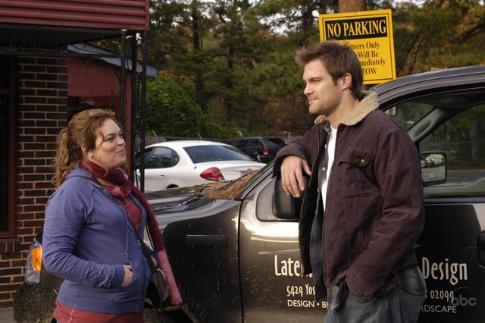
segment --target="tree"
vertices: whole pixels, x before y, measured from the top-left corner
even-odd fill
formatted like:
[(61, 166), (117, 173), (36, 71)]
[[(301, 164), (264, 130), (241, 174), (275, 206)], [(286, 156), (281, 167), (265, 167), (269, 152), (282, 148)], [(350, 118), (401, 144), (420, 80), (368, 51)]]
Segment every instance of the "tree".
[(434, 0), (425, 2), (421, 7), (408, 3), (402, 4), (395, 9), (394, 19), (397, 74), (401, 76), (419, 72), (428, 71), (433, 68), (444, 68), (479, 64), (484, 63), (485, 39), (485, 6), (479, 1), (441, 1)]
[[(339, 0), (226, 0), (162, 0), (151, 2), (151, 29), (149, 33), (149, 59), (166, 77), (176, 81), (203, 114), (198, 124), (200, 134), (221, 138), (241, 133), (245, 135), (267, 134), (282, 135), (283, 131), (302, 132), (310, 126), (313, 117), (308, 115), (301, 80), (301, 69), (294, 62), (295, 53), (300, 48), (319, 41), (317, 18), (319, 13), (338, 12)], [(412, 3), (397, 3), (391, 0), (369, 0), (365, 2), (367, 9), (391, 8), (393, 12), (394, 34), (397, 74), (401, 76), (434, 68), (460, 66), (484, 63), (485, 39), (485, 14), (483, 1), (473, 0), (429, 0), (418, 6)]]
[(175, 81), (160, 74), (157, 78), (148, 82), (147, 90), (147, 113), (146, 124), (147, 132), (154, 132), (159, 135), (174, 137), (195, 137), (199, 136), (204, 127), (205, 116), (202, 110), (192, 99)]

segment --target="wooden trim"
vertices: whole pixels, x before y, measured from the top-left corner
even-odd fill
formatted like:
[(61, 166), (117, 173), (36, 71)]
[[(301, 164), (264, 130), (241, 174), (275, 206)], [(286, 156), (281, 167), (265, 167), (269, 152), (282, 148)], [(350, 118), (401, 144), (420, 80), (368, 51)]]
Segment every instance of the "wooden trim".
[(72, 0), (68, 1), (64, 0), (0, 0), (0, 23), (8, 23), (47, 26), (93, 28), (97, 29), (101, 28), (119, 30), (125, 29), (143, 31), (149, 29), (149, 12), (148, 8), (149, 4), (149, 0)]
[(10, 66), (10, 87), (8, 95), (9, 95), (9, 104), (8, 123), (9, 127), (7, 137), (9, 145), (7, 154), (8, 158), (7, 164), (8, 180), (8, 186), (7, 201), (8, 205), (7, 209), (8, 225), (8, 231), (0, 231), (0, 238), (12, 238), (16, 236), (16, 156), (16, 108), (17, 94), (16, 90), (17, 86), (16, 69), (16, 60), (14, 56), (9, 56)]

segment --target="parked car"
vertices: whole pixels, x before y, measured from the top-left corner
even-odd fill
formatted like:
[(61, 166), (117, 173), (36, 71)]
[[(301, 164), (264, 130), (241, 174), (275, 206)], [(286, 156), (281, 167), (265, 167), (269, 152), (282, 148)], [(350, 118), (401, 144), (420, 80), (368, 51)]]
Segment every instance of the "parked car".
[(286, 145), (286, 143), (283, 139), (276, 137), (266, 137), (246, 137), (235, 139), (230, 140), (230, 144), (236, 147), (242, 151), (246, 154), (258, 161), (266, 163), (272, 160), (276, 155), (279, 149)]
[(236, 179), (252, 171), (262, 168), (264, 164), (254, 161), (249, 157), (234, 147), (220, 142), (196, 140), (179, 140), (160, 143), (147, 146), (145, 150), (145, 187), (145, 192), (150, 192), (170, 188), (190, 186), (192, 185), (209, 183), (213, 181), (224, 181)]
[[(327, 303), (315, 301), (312, 278), (301, 277), (302, 267), (299, 257), (298, 234), (298, 218), (299, 200), (286, 197), (272, 171), (272, 164), (268, 164), (264, 169), (224, 184), (184, 188), (147, 194), (162, 230), (175, 275), (180, 285), (185, 302), (178, 310), (193, 322), (249, 322), (253, 323), (321, 322)], [(418, 261), (427, 283), (427, 297), (422, 309), (420, 322), (469, 323), (485, 322), (485, 197), (485, 119), (485, 66), (438, 71), (406, 77), (374, 88), (379, 97), (382, 108), (406, 129), (420, 151), (422, 157), (426, 220), (424, 230), (416, 245)], [(31, 313), (42, 300), (38, 297), (24, 298), (31, 305), (21, 308), (25, 315)], [(21, 288), (33, 291), (33, 285), (24, 284)], [(22, 297), (16, 297), (15, 304), (22, 304)], [(450, 151), (454, 154), (454, 159), (445, 158)], [(426, 160), (438, 161), (431, 166)], [(44, 305), (45, 312), (52, 309)], [(171, 312), (163, 313), (170, 318)]]

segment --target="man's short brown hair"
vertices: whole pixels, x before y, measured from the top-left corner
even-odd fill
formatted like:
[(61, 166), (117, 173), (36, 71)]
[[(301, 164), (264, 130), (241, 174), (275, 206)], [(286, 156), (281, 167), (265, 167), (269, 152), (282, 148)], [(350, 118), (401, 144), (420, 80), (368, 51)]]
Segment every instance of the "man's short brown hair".
[(297, 52), (295, 59), (296, 62), (301, 65), (305, 65), (314, 60), (318, 59), (322, 62), (334, 81), (335, 82), (345, 74), (348, 73), (352, 76), (352, 83), (350, 87), (353, 95), (356, 99), (360, 99), (364, 96), (361, 91), (363, 82), (362, 68), (357, 56), (350, 46), (340, 44), (334, 41), (327, 41), (308, 48), (304, 48)]

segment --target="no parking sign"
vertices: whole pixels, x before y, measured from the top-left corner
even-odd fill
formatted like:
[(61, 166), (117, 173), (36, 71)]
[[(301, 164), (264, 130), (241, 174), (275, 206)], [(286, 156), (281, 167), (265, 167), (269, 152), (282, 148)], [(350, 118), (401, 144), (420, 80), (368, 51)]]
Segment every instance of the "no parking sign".
[(321, 41), (330, 40), (335, 40), (343, 43), (347, 43), (357, 54), (362, 65), (364, 78), (364, 84), (374, 84), (383, 83), (395, 79), (395, 64), (392, 19), (392, 14), (391, 10), (377, 10), (373, 11), (349, 12), (334, 14), (323, 14), (319, 16), (320, 38)]

